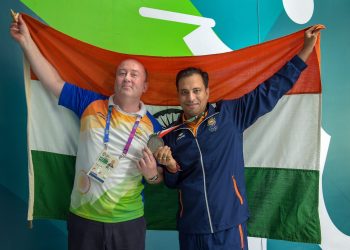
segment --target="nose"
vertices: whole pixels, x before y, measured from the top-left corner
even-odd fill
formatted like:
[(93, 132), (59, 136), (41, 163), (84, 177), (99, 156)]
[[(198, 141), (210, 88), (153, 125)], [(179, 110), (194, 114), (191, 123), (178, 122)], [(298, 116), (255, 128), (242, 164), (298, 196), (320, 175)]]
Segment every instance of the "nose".
[(188, 98), (190, 102), (191, 101), (192, 102), (195, 98), (195, 94), (191, 92), (188, 94)]
[(131, 73), (128, 72), (125, 74), (124, 81), (130, 81), (131, 79)]

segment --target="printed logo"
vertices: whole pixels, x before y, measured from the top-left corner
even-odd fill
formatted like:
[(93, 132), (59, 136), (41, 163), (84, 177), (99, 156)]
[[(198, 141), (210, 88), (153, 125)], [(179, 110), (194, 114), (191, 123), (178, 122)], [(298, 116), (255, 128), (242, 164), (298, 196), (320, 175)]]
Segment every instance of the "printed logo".
[(213, 117), (209, 119), (207, 123), (209, 127), (210, 126), (214, 126), (216, 123), (216, 121), (214, 117)]
[(210, 132), (214, 132), (216, 131), (218, 127), (216, 125), (216, 121), (214, 117), (210, 118), (207, 122), (207, 126), (208, 124), (209, 130)]
[(176, 140), (179, 140), (185, 137), (185, 135), (182, 131), (178, 136)]

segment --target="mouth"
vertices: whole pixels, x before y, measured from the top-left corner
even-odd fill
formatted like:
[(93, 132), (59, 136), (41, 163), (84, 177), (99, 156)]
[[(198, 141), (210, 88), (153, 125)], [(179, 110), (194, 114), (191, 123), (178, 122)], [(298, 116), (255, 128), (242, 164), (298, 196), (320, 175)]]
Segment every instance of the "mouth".
[(123, 89), (132, 89), (132, 86), (127, 85), (123, 85), (122, 88)]
[(200, 105), (196, 103), (192, 103), (190, 104), (186, 104), (186, 107), (190, 109), (193, 109), (199, 106)]

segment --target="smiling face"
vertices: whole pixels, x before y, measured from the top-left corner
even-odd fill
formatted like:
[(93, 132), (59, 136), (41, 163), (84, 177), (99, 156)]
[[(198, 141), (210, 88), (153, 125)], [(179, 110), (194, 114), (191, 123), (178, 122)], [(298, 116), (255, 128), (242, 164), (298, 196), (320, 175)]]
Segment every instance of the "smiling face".
[(116, 74), (115, 87), (114, 85), (115, 94), (120, 98), (127, 98), (140, 99), (143, 93), (145, 93), (148, 87), (146, 72), (144, 66), (139, 62), (135, 60), (131, 59), (127, 59), (122, 62), (118, 67)]
[(191, 75), (181, 78), (178, 83), (178, 96), (180, 104), (184, 112), (185, 118), (188, 119), (198, 115), (205, 111), (206, 107), (209, 97), (209, 88), (206, 88), (202, 77), (200, 74), (195, 73)]

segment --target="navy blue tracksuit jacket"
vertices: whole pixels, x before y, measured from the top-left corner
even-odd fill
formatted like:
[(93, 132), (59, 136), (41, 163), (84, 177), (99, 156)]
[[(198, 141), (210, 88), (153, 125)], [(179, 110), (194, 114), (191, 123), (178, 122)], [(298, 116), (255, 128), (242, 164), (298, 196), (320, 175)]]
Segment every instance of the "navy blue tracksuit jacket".
[(202, 234), (218, 232), (238, 225), (246, 221), (249, 217), (244, 174), (243, 141), (243, 132), (261, 116), (272, 110), (280, 98), (291, 89), (306, 65), (299, 57), (295, 56), (275, 74), (249, 93), (237, 99), (223, 101), (208, 105), (208, 114), (199, 126), (196, 137), (187, 126), (183, 125), (169, 133), (164, 138), (166, 145), (170, 146), (173, 156), (180, 166), (182, 170), (174, 174), (165, 170), (165, 184), (171, 188), (179, 189), (179, 207), (177, 224), (179, 232)]

